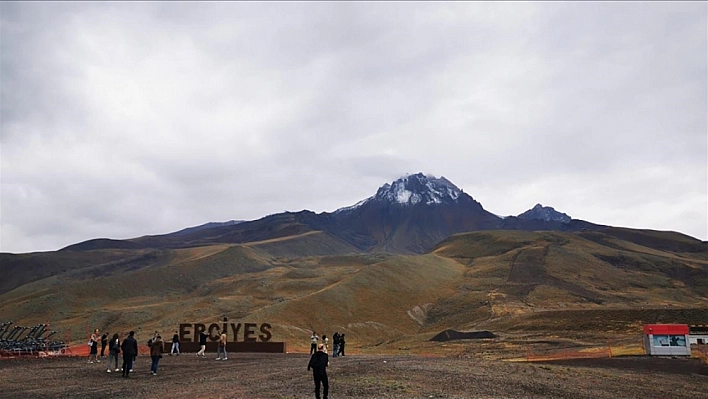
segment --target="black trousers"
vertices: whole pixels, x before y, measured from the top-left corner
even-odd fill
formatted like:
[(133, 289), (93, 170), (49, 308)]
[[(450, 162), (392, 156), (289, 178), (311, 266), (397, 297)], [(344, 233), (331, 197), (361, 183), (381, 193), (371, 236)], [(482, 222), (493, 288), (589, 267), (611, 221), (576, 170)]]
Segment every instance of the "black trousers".
[(133, 367), (133, 363), (134, 357), (132, 354), (128, 356), (124, 355), (123, 358), (123, 374), (122, 372), (123, 377), (129, 377), (129, 372)]
[(320, 399), (320, 382), (323, 387), (323, 399), (328, 399), (328, 391), (329, 387), (328, 382), (328, 377), (326, 372), (322, 373), (318, 373), (317, 371), (313, 371), (313, 375), (315, 384), (315, 395), (316, 399)]
[(317, 344), (316, 343), (312, 343), (311, 345), (310, 354), (311, 355), (316, 352), (317, 348)]

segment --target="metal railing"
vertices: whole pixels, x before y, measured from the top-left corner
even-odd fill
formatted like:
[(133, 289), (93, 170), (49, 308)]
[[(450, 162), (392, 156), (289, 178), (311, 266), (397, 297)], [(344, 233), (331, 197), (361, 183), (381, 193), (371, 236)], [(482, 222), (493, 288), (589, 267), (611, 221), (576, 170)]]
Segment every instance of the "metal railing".
[(41, 351), (46, 354), (50, 352), (60, 352), (69, 346), (61, 341), (57, 341), (50, 338), (59, 332), (49, 330), (49, 324), (38, 324), (30, 327), (15, 325), (11, 320), (10, 322), (0, 322), (0, 356), (39, 355)]

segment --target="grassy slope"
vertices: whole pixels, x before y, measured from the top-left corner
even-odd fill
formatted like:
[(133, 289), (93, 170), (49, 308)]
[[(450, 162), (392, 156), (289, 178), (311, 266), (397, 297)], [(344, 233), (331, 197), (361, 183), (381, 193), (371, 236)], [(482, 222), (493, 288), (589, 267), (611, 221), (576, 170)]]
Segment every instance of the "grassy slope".
[[(90, 328), (98, 325), (112, 332), (117, 329), (172, 330), (181, 322), (211, 322), (224, 316), (244, 322), (272, 322), (275, 339), (288, 341), (294, 349), (307, 347), (311, 329), (330, 335), (335, 331), (345, 332), (356, 345), (393, 345), (397, 342), (420, 343), (446, 328), (518, 332), (554, 329), (605, 328), (603, 323), (585, 323), (599, 315), (617, 319), (618, 330), (627, 331), (652, 316), (621, 310), (657, 307), (682, 307), (708, 308), (708, 257), (695, 242), (682, 242), (674, 247), (665, 233), (659, 238), (665, 248), (690, 248), (690, 253), (670, 252), (644, 246), (647, 232), (631, 242), (612, 235), (546, 232), (488, 231), (456, 235), (440, 243), (432, 253), (415, 256), (357, 253), (356, 249), (325, 233), (311, 232), (284, 238), (234, 245), (223, 245), (174, 250), (100, 253), (99, 263), (65, 267), (64, 260), (52, 260), (62, 273), (26, 284), (0, 295), (0, 319), (27, 325), (49, 320), (55, 328), (79, 338)], [(701, 313), (662, 317), (662, 321), (700, 319)]]

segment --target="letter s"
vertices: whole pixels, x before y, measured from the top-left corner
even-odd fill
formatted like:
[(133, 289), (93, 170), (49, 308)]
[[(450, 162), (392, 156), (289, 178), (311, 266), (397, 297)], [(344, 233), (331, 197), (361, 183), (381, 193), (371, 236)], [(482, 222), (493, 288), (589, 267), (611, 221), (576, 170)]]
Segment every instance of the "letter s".
[(260, 326), (260, 330), (263, 334), (259, 335), (259, 339), (260, 338), (262, 342), (268, 342), (272, 338), (272, 334), (269, 330), (273, 327), (268, 323), (264, 323)]

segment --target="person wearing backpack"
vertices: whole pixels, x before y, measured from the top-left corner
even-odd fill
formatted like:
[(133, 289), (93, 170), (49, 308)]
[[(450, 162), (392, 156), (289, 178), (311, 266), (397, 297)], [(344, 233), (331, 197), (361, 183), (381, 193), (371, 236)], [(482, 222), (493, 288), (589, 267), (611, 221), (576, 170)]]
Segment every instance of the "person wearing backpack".
[(161, 336), (158, 334), (152, 342), (151, 348), (150, 352), (152, 360), (151, 372), (153, 375), (157, 375), (157, 372), (159, 361), (162, 357), (163, 347), (163, 342)]
[(109, 357), (107, 367), (107, 372), (110, 373), (111, 371), (111, 366), (114, 361), (115, 364), (115, 370), (117, 373), (120, 369), (118, 363), (118, 356), (120, 352), (120, 345), (119, 334), (115, 333), (112, 337), (108, 345), (109, 351)]

